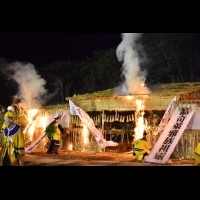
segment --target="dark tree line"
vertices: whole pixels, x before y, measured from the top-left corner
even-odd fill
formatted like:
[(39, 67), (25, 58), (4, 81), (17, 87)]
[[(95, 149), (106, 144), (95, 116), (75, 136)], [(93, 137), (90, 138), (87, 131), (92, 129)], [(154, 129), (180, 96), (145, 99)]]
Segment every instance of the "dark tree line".
[[(99, 50), (93, 52), (93, 56), (80, 61), (56, 61), (49, 65), (45, 65), (38, 67), (39, 74), (46, 80), (46, 87), (50, 93), (57, 91), (57, 95), (46, 104), (52, 104), (50, 105), (64, 103), (65, 101), (65, 97), (80, 94), (90, 93), (116, 87), (123, 80), (121, 68), (123, 63), (117, 60), (116, 52), (117, 46), (105, 51)], [(146, 78), (146, 82), (152, 84), (161, 83), (184, 82), (195, 82), (200, 81), (200, 33), (144, 33), (140, 40), (141, 45), (145, 54), (146, 61), (141, 63), (141, 69), (146, 69), (148, 73)], [(1, 96), (1, 104), (8, 98), (9, 94), (16, 92), (16, 89), (8, 84), (6, 78), (0, 74), (2, 82), (0, 86)], [(5, 90), (9, 85), (10, 89)]]
[(113, 49), (109, 49), (105, 51), (97, 50), (99, 51), (94, 51), (92, 58), (87, 58), (83, 61), (58, 61), (50, 65), (41, 67), (39, 70), (41, 75), (47, 82), (47, 87), (49, 92), (53, 92), (57, 88), (59, 88), (59, 94), (53, 99), (49, 103), (51, 104), (58, 103), (58, 98), (60, 103), (65, 103), (65, 97), (70, 96), (81, 94), (90, 93), (97, 91), (103, 90), (116, 87), (119, 83), (121, 72), (121, 64), (117, 59), (116, 54), (116, 50), (114, 47)]
[(158, 82), (162, 83), (181, 82), (195, 82), (200, 80), (200, 33), (145, 33), (142, 38), (142, 43), (144, 46), (144, 50), (149, 58), (148, 69), (149, 75), (148, 73), (147, 81), (152, 83), (156, 83)]

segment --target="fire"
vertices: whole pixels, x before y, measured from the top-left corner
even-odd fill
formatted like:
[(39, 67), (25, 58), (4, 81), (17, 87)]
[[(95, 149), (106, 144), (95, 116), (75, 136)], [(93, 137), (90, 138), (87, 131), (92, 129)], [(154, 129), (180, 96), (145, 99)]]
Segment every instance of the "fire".
[(147, 125), (147, 121), (145, 125), (144, 118), (144, 113), (145, 115), (144, 108), (144, 102), (145, 101), (136, 99), (136, 108), (135, 119), (136, 125), (134, 130), (135, 134), (135, 140), (139, 139), (143, 137), (143, 133)]
[(27, 119), (29, 123), (28, 124), (24, 130), (23, 132), (25, 135), (27, 132), (30, 138), (30, 141), (32, 141), (33, 136), (35, 128), (33, 121), (34, 121), (36, 116), (38, 112), (38, 109), (29, 109), (27, 112)]
[(83, 140), (84, 144), (88, 144), (89, 140), (88, 139), (89, 132), (86, 125), (83, 125)]
[(143, 83), (139, 86), (144, 87), (145, 87), (145, 84)]
[(129, 95), (126, 96), (126, 97), (128, 100), (132, 100), (133, 98), (133, 96)]
[[(48, 126), (48, 121), (47, 116), (40, 116), (36, 118), (39, 120), (35, 120), (34, 124), (34, 128), (41, 127), (43, 131), (44, 132), (46, 128), (47, 124)], [(44, 137), (43, 140), (43, 146), (45, 146), (47, 142), (46, 139), (46, 137)]]
[[(135, 118), (135, 126), (134, 133), (135, 131), (135, 136), (134, 140), (135, 140), (139, 139), (143, 137), (143, 132), (148, 129), (148, 124), (146, 119), (144, 119), (144, 113), (145, 115), (144, 108), (144, 99), (136, 99), (135, 101), (136, 105)], [(132, 100), (134, 96), (128, 95), (125, 97), (129, 100)], [(139, 86), (144, 86), (144, 83), (143, 83)], [(142, 97), (146, 98), (148, 97), (144, 96)]]
[(70, 142), (68, 149), (68, 150), (72, 150), (73, 148), (73, 146)]
[(40, 123), (41, 121), (40, 126), (41, 127), (43, 128), (43, 131), (45, 131), (47, 124), (48, 126), (48, 121), (46, 116), (42, 116), (40, 119)]

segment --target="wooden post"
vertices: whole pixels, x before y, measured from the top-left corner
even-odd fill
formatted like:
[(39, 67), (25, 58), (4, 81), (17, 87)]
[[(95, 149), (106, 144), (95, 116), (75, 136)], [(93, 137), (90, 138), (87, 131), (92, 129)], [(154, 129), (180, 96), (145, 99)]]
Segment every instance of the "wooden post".
[[(104, 127), (104, 116), (105, 118), (104, 114), (104, 110), (103, 109), (102, 116), (102, 133), (104, 137), (105, 140)], [(104, 146), (103, 152), (105, 152), (105, 148)]]

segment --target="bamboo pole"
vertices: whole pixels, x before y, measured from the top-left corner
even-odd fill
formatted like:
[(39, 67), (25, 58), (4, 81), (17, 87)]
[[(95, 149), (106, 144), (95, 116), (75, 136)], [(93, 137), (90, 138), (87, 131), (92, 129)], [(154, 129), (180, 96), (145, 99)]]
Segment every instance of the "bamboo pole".
[[(103, 134), (104, 139), (106, 139), (106, 136), (105, 136), (106, 133), (105, 133), (105, 131), (104, 131), (104, 117), (106, 116), (104, 115), (104, 109), (101, 116), (102, 117), (102, 123), (101, 126), (103, 127), (101, 129), (102, 129), (102, 134)], [(105, 152), (105, 146), (103, 150), (103, 152)], [(104, 133), (105, 133), (105, 134)]]

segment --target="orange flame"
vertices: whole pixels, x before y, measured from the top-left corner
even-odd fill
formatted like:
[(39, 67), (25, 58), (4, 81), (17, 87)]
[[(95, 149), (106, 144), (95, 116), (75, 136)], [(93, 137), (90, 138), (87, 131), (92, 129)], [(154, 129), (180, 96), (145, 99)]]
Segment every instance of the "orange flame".
[(144, 83), (140, 83), (142, 84), (139, 86), (144, 87), (145, 87), (145, 84)]
[(30, 141), (32, 141), (33, 136), (35, 128), (34, 123), (33, 124), (34, 119), (36, 116), (38, 112), (38, 109), (29, 109), (27, 113), (27, 119), (29, 123), (28, 124), (24, 130), (23, 132), (26, 133), (27, 131), (30, 138)]
[(72, 150), (73, 148), (73, 146), (70, 142), (68, 149), (68, 150)]
[(133, 98), (133, 96), (129, 95), (126, 96), (126, 97), (128, 100), (132, 100)]
[(88, 144), (89, 140), (88, 142), (88, 139), (89, 132), (86, 125), (83, 125), (83, 140), (84, 144)]
[(136, 126), (134, 130), (135, 134), (135, 140), (139, 139), (143, 137), (143, 133), (145, 129), (144, 117), (143, 117), (145, 113), (144, 110), (144, 106), (143, 102), (144, 104), (143, 100), (138, 100), (138, 99), (134, 102), (136, 102), (136, 109), (135, 118)]

